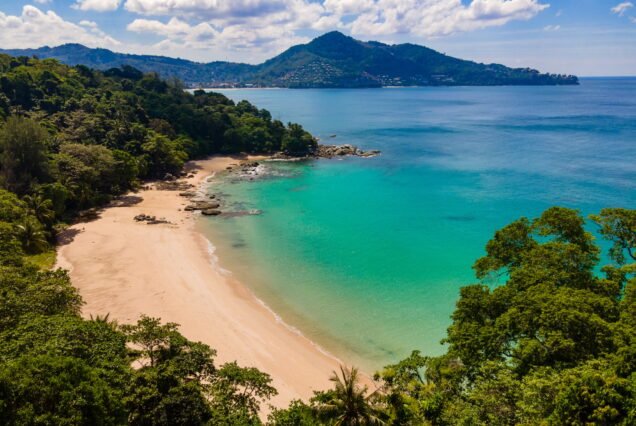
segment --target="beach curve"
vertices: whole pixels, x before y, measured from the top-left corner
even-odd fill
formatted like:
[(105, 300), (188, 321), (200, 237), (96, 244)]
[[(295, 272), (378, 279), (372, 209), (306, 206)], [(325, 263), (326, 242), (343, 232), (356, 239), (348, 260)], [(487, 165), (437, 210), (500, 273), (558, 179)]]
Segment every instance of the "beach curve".
[[(68, 270), (73, 284), (77, 287), (85, 303), (81, 313), (86, 317), (108, 314), (120, 323), (133, 323), (143, 314), (180, 324), (180, 331), (189, 339), (204, 342), (218, 351), (217, 364), (236, 360), (240, 365), (255, 367), (270, 374), (279, 393), (271, 402), (275, 407), (285, 407), (293, 399), (308, 399), (315, 391), (330, 387), (329, 377), (341, 362), (284, 322), (246, 287), (221, 269), (211, 256), (208, 240), (195, 229), (195, 214), (182, 211), (187, 201), (175, 191), (159, 190), (152, 185), (138, 193), (129, 195), (131, 202), (104, 209), (96, 220), (75, 224), (67, 230), (58, 249), (57, 266)], [(187, 182), (197, 186), (204, 184), (207, 177), (239, 161), (231, 157), (213, 157), (206, 160), (189, 162), (187, 170), (198, 170)], [(162, 218), (171, 223), (154, 225), (136, 222), (133, 218), (141, 213)]]

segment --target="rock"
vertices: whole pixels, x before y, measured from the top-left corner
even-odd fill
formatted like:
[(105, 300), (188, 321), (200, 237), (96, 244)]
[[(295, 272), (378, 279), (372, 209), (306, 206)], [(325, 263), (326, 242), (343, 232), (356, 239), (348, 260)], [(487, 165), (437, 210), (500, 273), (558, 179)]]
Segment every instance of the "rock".
[(134, 217), (134, 220), (138, 222), (149, 222), (156, 221), (156, 218), (157, 217), (144, 214), (141, 214)]
[(376, 150), (370, 151), (364, 151), (353, 145), (347, 144), (343, 145), (319, 145), (314, 157), (323, 158), (332, 158), (338, 156), (355, 156), (368, 157), (377, 155), (381, 152)]
[(215, 196), (217, 195), (213, 194), (209, 196), (209, 199), (214, 199), (217, 197)]
[(148, 225), (163, 224), (167, 224), (171, 223), (164, 218), (156, 219), (155, 220), (154, 216), (152, 220), (148, 220), (147, 223)]
[(186, 192), (181, 192), (180, 191), (179, 196), (186, 197), (192, 197), (196, 196), (196, 193), (192, 191), (184, 191)]
[(218, 209), (220, 206), (220, 204), (206, 201), (194, 201), (194, 203), (189, 205), (184, 208), (184, 210), (188, 211), (201, 210), (209, 210)]
[(216, 216), (221, 214), (222, 213), (220, 210), (214, 209), (206, 209), (201, 211), (202, 214), (208, 216)]
[(163, 180), (166, 181), (173, 181), (177, 179), (175, 176), (170, 173), (166, 173), (164, 176)]
[(181, 191), (183, 192), (188, 191), (195, 186), (187, 182), (179, 181), (163, 181), (157, 183), (157, 189), (162, 190), (177, 191)]

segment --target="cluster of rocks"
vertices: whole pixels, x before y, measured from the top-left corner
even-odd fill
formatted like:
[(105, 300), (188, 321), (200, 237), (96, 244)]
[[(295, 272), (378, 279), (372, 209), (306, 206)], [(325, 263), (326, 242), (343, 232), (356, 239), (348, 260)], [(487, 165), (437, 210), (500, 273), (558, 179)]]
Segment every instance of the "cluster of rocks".
[(256, 161), (243, 161), (238, 164), (231, 165), (225, 168), (228, 172), (237, 174), (243, 177), (249, 177), (251, 181), (255, 177), (259, 175), (259, 169), (260, 163)]
[(340, 156), (349, 156), (370, 157), (375, 156), (380, 154), (380, 150), (371, 150), (365, 151), (353, 145), (348, 144), (342, 145), (324, 145), (320, 144), (317, 149), (314, 156), (320, 158), (332, 158)]
[(201, 214), (208, 216), (216, 216), (222, 213), (219, 209), (220, 205), (219, 203), (200, 200), (196, 200), (184, 208), (185, 211), (201, 211)]
[(163, 181), (175, 181), (180, 178), (193, 178), (197, 171), (188, 172), (184, 170), (180, 172), (178, 177), (170, 173), (166, 173), (164, 176)]
[(194, 188), (194, 185), (181, 181), (173, 180), (171, 181), (161, 181), (156, 184), (156, 188), (160, 190), (176, 191), (180, 191), (184, 192)]
[(145, 222), (150, 225), (155, 224), (165, 224), (170, 223), (170, 222), (163, 218), (158, 219), (154, 216), (144, 214), (140, 214), (136, 216), (135, 215), (134, 220), (138, 222)]

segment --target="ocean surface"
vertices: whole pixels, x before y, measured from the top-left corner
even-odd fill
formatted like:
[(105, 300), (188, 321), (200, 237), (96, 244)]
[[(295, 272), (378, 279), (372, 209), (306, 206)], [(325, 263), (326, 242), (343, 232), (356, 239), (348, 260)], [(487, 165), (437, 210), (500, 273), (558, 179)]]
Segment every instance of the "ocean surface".
[(243, 181), (218, 179), (210, 191), (221, 194), (234, 210), (262, 210), (262, 215), (201, 219), (201, 227), (215, 245), (220, 265), (244, 283), (286, 322), (330, 352), (371, 372), (407, 356), (414, 348), (432, 356), (445, 351), (440, 341), (445, 335), (461, 286), (476, 283), (471, 267), (496, 229), (522, 216), (535, 217), (549, 206), (558, 205), (579, 209), (585, 216), (607, 206), (636, 208), (636, 79), (583, 79), (581, 86), (553, 87), (466, 87), (335, 90), (231, 90), (221, 91), (236, 101), (245, 99), (272, 112), (274, 118), (301, 123), (324, 143), (354, 144), (366, 149), (382, 149), (382, 155), (374, 158), (352, 158), (294, 163), (274, 162), (265, 164), (266, 178)]

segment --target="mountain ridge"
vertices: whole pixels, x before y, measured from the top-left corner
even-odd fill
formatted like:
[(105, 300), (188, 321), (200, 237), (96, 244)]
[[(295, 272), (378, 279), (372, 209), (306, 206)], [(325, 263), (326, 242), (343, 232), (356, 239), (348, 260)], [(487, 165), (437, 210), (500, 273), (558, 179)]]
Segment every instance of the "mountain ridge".
[(423, 46), (410, 43), (391, 45), (375, 41), (360, 41), (337, 31), (332, 31), (319, 36), (308, 43), (293, 46), (280, 54), (257, 65), (219, 61), (201, 63), (184, 59), (153, 55), (141, 55), (118, 53), (102, 48), (91, 48), (75, 43), (51, 47), (46, 46), (35, 49), (0, 49), (0, 53), (5, 53), (14, 56), (33, 56), (56, 59), (69, 65), (84, 65), (101, 70), (129, 65), (146, 72), (156, 72), (164, 78), (178, 78), (191, 87), (276, 87), (299, 88), (354, 88), (392, 86), (521, 85), (563, 85), (578, 84), (578, 78), (572, 75), (546, 74), (530, 68), (512, 68), (499, 64), (484, 64), (452, 57)]

